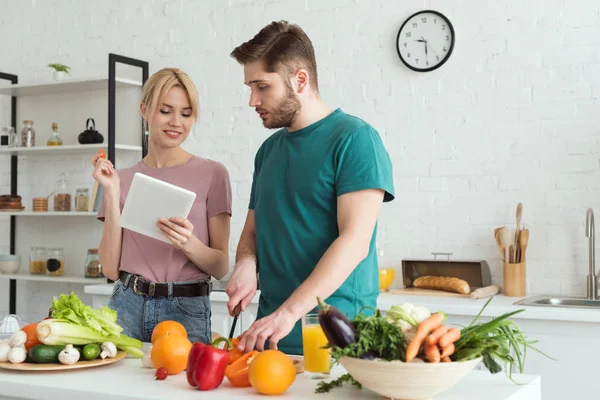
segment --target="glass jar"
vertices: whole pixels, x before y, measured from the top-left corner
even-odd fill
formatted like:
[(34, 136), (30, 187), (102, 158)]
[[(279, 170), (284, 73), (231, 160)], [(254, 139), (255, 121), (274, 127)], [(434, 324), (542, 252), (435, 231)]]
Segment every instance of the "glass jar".
[(9, 128), (7, 127), (3, 127), (0, 136), (0, 147), (9, 147), (9, 137), (10, 139), (9, 132)]
[(30, 252), (29, 266), (30, 274), (35, 275), (42, 275), (46, 273), (46, 247), (31, 247)]
[(64, 276), (64, 252), (63, 248), (51, 248), (47, 250), (46, 273), (47, 276)]
[(55, 184), (54, 197), (54, 211), (71, 211), (71, 195), (68, 190), (66, 174), (60, 174), (59, 179)]
[(62, 140), (61, 139), (58, 134), (58, 125), (55, 121), (52, 124), (52, 136), (48, 139), (47, 144), (47, 146), (59, 146), (63, 144)]
[(88, 249), (85, 268), (85, 278), (103, 278), (102, 267), (99, 261), (98, 253), (98, 249)]
[(21, 147), (35, 147), (35, 138), (36, 134), (33, 125), (33, 121), (29, 120), (24, 120), (23, 122), (24, 126), (21, 132)]
[(88, 188), (78, 188), (77, 190), (76, 188), (75, 205), (75, 210), (78, 211), (88, 211), (89, 193), (89, 192)]
[(11, 148), (14, 148), (19, 147), (17, 132), (16, 132), (14, 127), (9, 127), (9, 142), (8, 146)]

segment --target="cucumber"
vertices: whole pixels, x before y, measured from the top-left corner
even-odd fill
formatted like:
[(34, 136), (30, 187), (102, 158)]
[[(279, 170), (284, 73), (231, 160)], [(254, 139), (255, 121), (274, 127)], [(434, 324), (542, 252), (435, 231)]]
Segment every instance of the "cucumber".
[(40, 344), (33, 347), (29, 352), (29, 356), (37, 363), (59, 363), (58, 359), (59, 353), (66, 347), (61, 345), (46, 345)]
[(99, 357), (100, 353), (101, 353), (101, 349), (99, 345), (94, 343), (95, 344), (88, 344), (84, 347), (82, 352), (81, 352), (83, 359), (88, 360), (93, 360)]

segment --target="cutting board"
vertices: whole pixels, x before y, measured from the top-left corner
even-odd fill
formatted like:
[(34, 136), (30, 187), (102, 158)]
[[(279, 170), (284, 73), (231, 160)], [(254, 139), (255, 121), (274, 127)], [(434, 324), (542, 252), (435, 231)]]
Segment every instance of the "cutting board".
[(292, 355), (288, 355), (288, 357), (292, 359), (294, 366), (296, 370), (296, 374), (300, 374), (304, 372), (304, 358), (301, 356)]
[(424, 296), (450, 297), (461, 298), (471, 298), (469, 294), (462, 294), (444, 291), (427, 289), (415, 288), (404, 288), (400, 289), (394, 289), (389, 292), (397, 295)]

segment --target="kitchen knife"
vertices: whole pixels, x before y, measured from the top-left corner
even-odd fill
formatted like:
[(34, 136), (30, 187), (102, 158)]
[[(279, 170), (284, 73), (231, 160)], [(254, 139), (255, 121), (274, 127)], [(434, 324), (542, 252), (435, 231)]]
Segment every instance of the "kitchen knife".
[(241, 311), (241, 304), (239, 304), (235, 307), (234, 312), (234, 317), (231, 329), (229, 335), (229, 339), (232, 339), (234, 334), (235, 329), (237, 320), (239, 315)]

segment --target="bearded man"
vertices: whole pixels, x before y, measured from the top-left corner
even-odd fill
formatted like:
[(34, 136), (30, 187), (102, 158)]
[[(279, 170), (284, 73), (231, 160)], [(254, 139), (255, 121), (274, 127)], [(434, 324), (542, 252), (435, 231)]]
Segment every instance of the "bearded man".
[(317, 307), (317, 295), (352, 318), (365, 306), (375, 307), (379, 289), (378, 266), (375, 246), (377, 222), (382, 203), (394, 199), (392, 163), (377, 131), (361, 119), (325, 105), (319, 94), (317, 68), (312, 42), (303, 30), (296, 25), (281, 21), (268, 24), (252, 39), (235, 48), (230, 55), (244, 67), (244, 82), (251, 90), (249, 105), (255, 109), (264, 127), (278, 130), (265, 140), (256, 154), (249, 210), (237, 250), (235, 266), (226, 289), (229, 298), (228, 309), (232, 316), (237, 305), (244, 311), (257, 291), (257, 274), (261, 290), (257, 319), (242, 336), (238, 348), (244, 350), (275, 348), (289, 354), (302, 354), (301, 317)]

